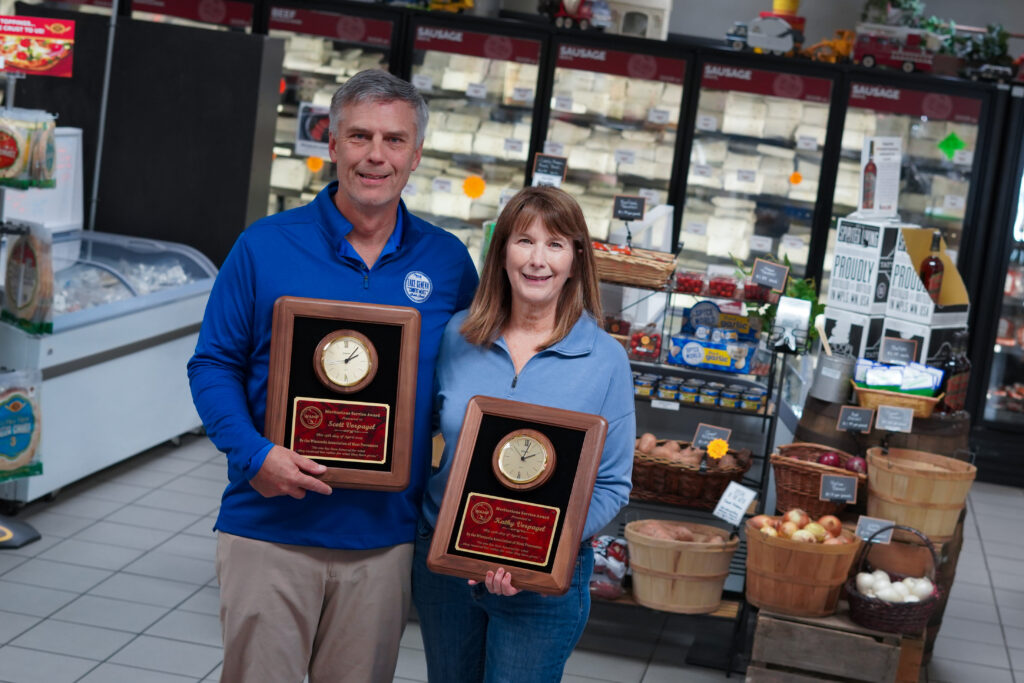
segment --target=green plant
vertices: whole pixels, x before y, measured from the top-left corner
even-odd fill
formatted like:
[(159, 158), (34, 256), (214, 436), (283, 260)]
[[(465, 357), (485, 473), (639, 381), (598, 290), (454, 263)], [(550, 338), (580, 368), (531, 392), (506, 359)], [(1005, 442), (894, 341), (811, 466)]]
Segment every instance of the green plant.
[[(813, 323), (817, 315), (824, 312), (824, 304), (819, 302), (816, 281), (812, 278), (799, 279), (794, 277), (789, 277), (783, 295), (806, 300), (811, 302), (811, 310), (808, 334), (810, 340), (816, 339), (818, 335)], [(771, 330), (773, 325), (777, 306), (775, 304), (746, 302), (746, 312), (748, 316), (761, 320), (763, 330)], [(741, 260), (733, 257), (739, 275), (743, 278), (751, 277), (752, 267), (747, 268)], [(781, 262), (793, 271), (787, 255)], [(777, 258), (768, 255), (765, 260), (778, 262)]]

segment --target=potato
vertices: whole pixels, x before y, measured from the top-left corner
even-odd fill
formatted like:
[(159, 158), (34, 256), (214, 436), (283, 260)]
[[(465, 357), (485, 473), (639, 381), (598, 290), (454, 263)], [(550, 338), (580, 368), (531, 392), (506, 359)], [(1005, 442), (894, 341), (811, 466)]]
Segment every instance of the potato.
[(672, 451), (680, 451), (680, 445), (678, 441), (674, 440), (668, 440), (665, 444), (666, 448)]
[(656, 458), (663, 458), (667, 460), (671, 459), (672, 453), (670, 450), (663, 446), (658, 446), (651, 450), (650, 455)]
[(645, 433), (638, 439), (637, 448), (640, 452), (647, 454), (651, 453), (653, 449), (657, 446), (657, 438), (652, 433)]

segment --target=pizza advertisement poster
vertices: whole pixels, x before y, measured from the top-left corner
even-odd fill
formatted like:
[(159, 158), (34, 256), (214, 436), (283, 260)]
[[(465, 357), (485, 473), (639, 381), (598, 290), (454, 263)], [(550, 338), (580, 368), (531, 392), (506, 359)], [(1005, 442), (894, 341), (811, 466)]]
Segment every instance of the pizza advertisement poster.
[(20, 16), (0, 16), (0, 71), (71, 78), (74, 41), (74, 21)]

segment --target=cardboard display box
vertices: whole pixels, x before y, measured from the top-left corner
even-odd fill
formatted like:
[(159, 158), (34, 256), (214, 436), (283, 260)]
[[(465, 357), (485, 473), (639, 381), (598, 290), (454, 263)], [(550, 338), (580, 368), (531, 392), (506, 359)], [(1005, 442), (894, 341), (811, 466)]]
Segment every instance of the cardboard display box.
[(855, 213), (837, 220), (837, 238), (826, 303), (830, 306), (864, 314), (881, 315), (885, 313), (890, 287), (890, 278), (901, 225), (905, 225), (894, 219), (864, 217)]
[(884, 320), (882, 337), (894, 337), (904, 339), (913, 339), (917, 341), (915, 361), (927, 364), (937, 363), (942, 355), (948, 355), (952, 347), (954, 333), (966, 327), (966, 321), (948, 326), (930, 326), (904, 320), (892, 318), (887, 316)]
[(883, 332), (884, 315), (867, 315), (846, 310), (833, 306), (826, 306), (824, 311), (825, 321), (825, 332), (833, 354), (847, 354), (858, 358), (877, 359)]
[(942, 282), (938, 303), (933, 302), (922, 282), (918, 273), (920, 264), (928, 257), (934, 228), (909, 228), (903, 227), (897, 242), (892, 266), (891, 283), (885, 309), (886, 318), (897, 319), (935, 328), (965, 327), (968, 321), (969, 305), (967, 290), (954, 263), (946, 252), (946, 242), (942, 240), (938, 255), (944, 266)]

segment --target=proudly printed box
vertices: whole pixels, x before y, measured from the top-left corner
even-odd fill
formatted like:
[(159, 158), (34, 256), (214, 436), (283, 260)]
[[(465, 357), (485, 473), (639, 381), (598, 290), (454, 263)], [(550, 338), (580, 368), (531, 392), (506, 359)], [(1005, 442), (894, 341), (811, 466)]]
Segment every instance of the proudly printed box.
[(864, 314), (884, 315), (889, 294), (891, 272), (899, 234), (900, 223), (894, 219), (880, 219), (861, 216), (855, 213), (837, 220), (837, 238), (827, 297), (827, 305)]
[(826, 306), (824, 313), (825, 321), (825, 333), (833, 354), (850, 355), (857, 358), (877, 359), (882, 338), (884, 315), (866, 315), (838, 308), (834, 306)]

